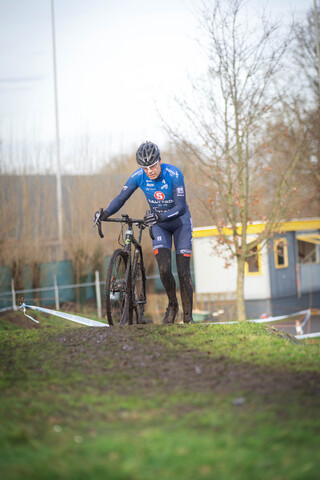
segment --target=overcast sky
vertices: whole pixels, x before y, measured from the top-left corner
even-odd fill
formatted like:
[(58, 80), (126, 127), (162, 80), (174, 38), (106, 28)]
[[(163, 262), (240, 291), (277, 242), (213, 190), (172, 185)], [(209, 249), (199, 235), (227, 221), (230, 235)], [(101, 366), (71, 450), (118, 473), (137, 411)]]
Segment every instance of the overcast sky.
[[(149, 139), (160, 144), (166, 141), (157, 112), (157, 107), (165, 116), (172, 108), (172, 98), (186, 87), (188, 75), (195, 75), (205, 68), (204, 58), (195, 40), (199, 35), (197, 22), (193, 12), (196, 7), (201, 5), (201, 0), (55, 0), (55, 24), (58, 80), (59, 123), (62, 142), (71, 139), (79, 140), (86, 135), (93, 139), (104, 138), (111, 153), (137, 147), (142, 141)], [(53, 141), (55, 137), (55, 127), (51, 16), (51, 0), (0, 0), (0, 140), (28, 138), (32, 141)], [(313, 5), (313, 0), (269, 0), (268, 4), (272, 12), (285, 18), (294, 7), (298, 19), (303, 19), (308, 8)], [(264, 5), (263, 1), (251, 0), (255, 6)]]

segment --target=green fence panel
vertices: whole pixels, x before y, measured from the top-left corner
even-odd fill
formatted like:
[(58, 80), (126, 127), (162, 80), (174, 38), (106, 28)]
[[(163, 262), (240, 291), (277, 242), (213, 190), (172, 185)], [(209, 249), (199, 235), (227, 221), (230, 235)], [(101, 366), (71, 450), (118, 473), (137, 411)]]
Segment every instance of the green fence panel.
[[(29, 265), (25, 264), (23, 268), (22, 274), (22, 278), (23, 290), (28, 290), (33, 289), (33, 276), (32, 269)], [(18, 306), (23, 302), (27, 304), (34, 304), (34, 299), (35, 297), (34, 292), (27, 292), (25, 293), (16, 295), (17, 304)]]
[[(0, 266), (0, 292), (9, 292), (5, 295), (0, 295), (0, 309), (7, 307), (12, 306), (12, 300), (11, 285), (12, 275), (9, 266)], [(32, 289), (32, 271), (31, 266), (25, 265), (22, 272), (22, 282), (23, 290)], [(26, 293), (16, 293), (16, 303), (18, 306), (23, 302), (29, 303), (32, 302), (34, 297), (32, 292), (28, 292)]]
[(9, 292), (11, 292), (5, 295), (0, 295), (0, 309), (12, 306), (11, 284), (11, 278), (12, 278), (10, 270), (11, 269), (7, 266), (5, 265), (0, 267), (0, 293)]
[(104, 282), (100, 285), (101, 298), (102, 304), (102, 311), (104, 311), (105, 299), (105, 283), (107, 271), (111, 256), (106, 256), (103, 261), (101, 271), (99, 272), (100, 276), (100, 282)]
[[(95, 292), (95, 287), (94, 285), (92, 286), (88, 286), (84, 287), (85, 291), (85, 300), (89, 300), (94, 299), (96, 295)], [(95, 274), (90, 272), (84, 278), (83, 282), (86, 283), (95, 282)]]
[[(58, 287), (74, 284), (74, 278), (72, 265), (71, 261), (67, 260), (65, 261), (44, 263), (40, 264), (40, 269), (41, 287), (52, 287), (52, 289), (46, 291), (40, 292), (40, 305), (55, 305), (54, 278), (54, 274), (56, 277)], [(74, 301), (75, 297), (73, 288), (59, 288), (59, 299), (60, 303), (67, 301)]]
[[(39, 304), (42, 306), (55, 305), (54, 276), (56, 276), (60, 304), (68, 301), (72, 302), (76, 300), (77, 295), (79, 295), (81, 304), (89, 300), (96, 299), (95, 285), (82, 287), (64, 288), (60, 288), (66, 285), (73, 285), (75, 281), (72, 264), (71, 260), (64, 260), (66, 261), (42, 263), (39, 265), (40, 275), (40, 288), (51, 287), (47, 290), (38, 292), (28, 292), (21, 294), (16, 294), (16, 299), (17, 305), (23, 302), (30, 304)], [(8, 266), (0, 266), (0, 309), (12, 306), (11, 281), (12, 275)], [(32, 268), (26, 264), (23, 269), (22, 280), (24, 290), (31, 290), (33, 287), (33, 279)], [(104, 304), (104, 284), (109, 263), (111, 256), (106, 256), (102, 261), (100, 270), (101, 294), (102, 301)], [(90, 272), (81, 278), (80, 283), (95, 283), (95, 273)], [(8, 292), (4, 295), (1, 295), (2, 292)]]

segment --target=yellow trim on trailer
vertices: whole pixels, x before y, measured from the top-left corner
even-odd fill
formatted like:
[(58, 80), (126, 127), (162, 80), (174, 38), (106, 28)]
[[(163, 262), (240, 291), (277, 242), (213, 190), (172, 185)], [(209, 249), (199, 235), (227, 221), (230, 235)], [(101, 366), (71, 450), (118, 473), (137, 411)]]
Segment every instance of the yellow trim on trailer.
[(306, 242), (315, 244), (320, 245), (320, 235), (314, 234), (307, 234), (303, 235), (298, 235), (296, 236), (297, 240), (300, 240)]
[[(301, 231), (310, 230), (320, 230), (320, 219), (308, 219), (306, 220), (296, 220), (280, 223), (278, 228), (275, 229), (274, 232)], [(204, 227), (198, 227), (193, 229), (193, 238), (199, 238), (215, 236), (219, 235), (218, 227), (214, 226), (208, 226)], [(247, 234), (257, 234), (262, 233), (266, 225), (265, 223), (256, 223), (254, 224), (248, 224)], [(223, 227), (223, 233), (228, 236), (232, 235), (232, 228), (228, 227)], [(242, 226), (238, 224), (237, 229), (238, 235), (241, 235), (242, 230)]]

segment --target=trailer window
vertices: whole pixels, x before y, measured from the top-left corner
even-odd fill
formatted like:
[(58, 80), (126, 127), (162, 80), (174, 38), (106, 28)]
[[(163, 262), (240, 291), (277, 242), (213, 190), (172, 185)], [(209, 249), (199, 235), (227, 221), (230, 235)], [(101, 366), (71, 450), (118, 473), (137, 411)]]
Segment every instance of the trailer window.
[(287, 240), (284, 238), (280, 238), (282, 239), (278, 239), (274, 240), (274, 255), (275, 267), (276, 269), (287, 268), (288, 266), (288, 249)]
[(260, 275), (262, 274), (261, 261), (261, 255), (257, 247), (255, 247), (249, 252), (253, 254), (246, 260), (245, 267), (245, 274), (248, 276), (255, 276)]
[(302, 264), (312, 264), (319, 263), (318, 256), (318, 251), (317, 244), (300, 240), (298, 240), (298, 251), (299, 263)]

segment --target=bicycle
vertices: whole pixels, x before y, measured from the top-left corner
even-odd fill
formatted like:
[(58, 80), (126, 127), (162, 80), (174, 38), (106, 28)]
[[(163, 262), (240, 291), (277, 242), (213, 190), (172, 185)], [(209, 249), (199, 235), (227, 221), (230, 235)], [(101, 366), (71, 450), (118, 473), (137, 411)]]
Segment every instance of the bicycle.
[[(144, 323), (143, 318), (146, 301), (146, 278), (141, 243), (142, 233), (146, 226), (143, 220), (130, 218), (128, 215), (122, 215), (122, 218), (107, 218), (105, 222), (114, 222), (123, 224), (119, 236), (118, 241), (122, 248), (118, 248), (113, 252), (108, 266), (105, 285), (105, 300), (106, 314), (109, 325), (113, 326), (117, 325), (122, 326), (127, 323), (132, 324)], [(104, 239), (100, 217), (103, 210), (101, 207), (94, 221), (94, 226), (97, 225), (100, 237)], [(134, 223), (139, 229), (138, 241), (134, 236), (133, 227)], [(123, 238), (123, 231), (125, 224), (128, 227)], [(151, 226), (148, 228), (152, 239), (153, 237)], [(123, 243), (119, 240), (122, 234)], [(132, 246), (135, 248), (132, 253)]]

